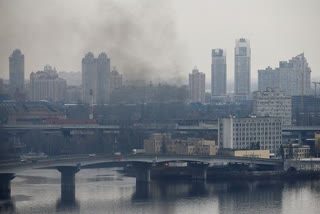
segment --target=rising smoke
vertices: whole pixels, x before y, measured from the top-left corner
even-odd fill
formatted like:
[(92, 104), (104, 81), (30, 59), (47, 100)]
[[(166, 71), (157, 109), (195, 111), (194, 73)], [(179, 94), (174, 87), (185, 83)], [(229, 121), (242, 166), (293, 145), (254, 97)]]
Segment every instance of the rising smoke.
[(175, 13), (169, 0), (154, 1), (148, 0), (92, 0), (88, 1), (76, 0), (57, 0), (53, 1), (47, 0), (16, 0), (10, 1), (0, 0), (0, 76), (8, 78), (8, 57), (14, 48), (20, 48), (25, 56), (25, 75), (28, 79), (30, 72), (42, 69), (45, 64), (50, 64), (59, 70), (70, 71), (76, 71), (81, 70), (81, 60), (87, 51), (92, 51), (96, 56), (103, 51), (110, 57), (112, 66), (116, 66), (120, 72), (124, 74), (125, 79), (142, 79), (183, 84), (188, 70), (184, 66), (183, 61), (187, 60), (185, 47), (179, 43), (176, 32)]

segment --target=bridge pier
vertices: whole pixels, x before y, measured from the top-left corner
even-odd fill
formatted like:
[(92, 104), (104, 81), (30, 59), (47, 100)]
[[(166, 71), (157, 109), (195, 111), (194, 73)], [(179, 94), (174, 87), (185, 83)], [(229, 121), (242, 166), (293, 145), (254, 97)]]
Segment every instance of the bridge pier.
[(135, 167), (136, 173), (136, 183), (147, 183), (151, 181), (151, 175), (150, 177), (151, 171), (151, 166), (153, 166), (149, 163), (147, 163), (137, 162), (133, 164), (134, 169)]
[(0, 173), (0, 199), (10, 199), (11, 197), (11, 183), (10, 185), (11, 180), (15, 177), (14, 173)]
[(206, 181), (207, 179), (207, 172), (208, 164), (198, 164), (194, 163), (196, 164), (190, 164), (188, 165), (192, 167), (192, 180)]
[(75, 174), (80, 171), (79, 167), (73, 166), (58, 166), (57, 169), (61, 174), (61, 201), (64, 202), (71, 202), (75, 201)]

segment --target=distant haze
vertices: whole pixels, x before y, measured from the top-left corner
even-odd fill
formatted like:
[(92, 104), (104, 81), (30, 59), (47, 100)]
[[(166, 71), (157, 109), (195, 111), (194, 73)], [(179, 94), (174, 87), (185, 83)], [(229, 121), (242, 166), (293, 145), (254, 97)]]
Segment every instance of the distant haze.
[(320, 81), (320, 62), (319, 58), (320, 42), (320, 4), (318, 0), (267, 0), (228, 0), (224, 1), (208, 0), (197, 1), (193, 0), (92, 0), (88, 1), (76, 0), (0, 0), (0, 78), (8, 79), (8, 58), (14, 49), (19, 48), (25, 56), (25, 76), (29, 79), (29, 74), (33, 71), (41, 70), (46, 63), (56, 67), (58, 71), (81, 71), (81, 60), (87, 51), (91, 51), (97, 56), (101, 51), (106, 52), (111, 59), (112, 66), (116, 66), (125, 79), (140, 79), (181, 84), (186, 84), (188, 75), (195, 64), (206, 75), (207, 83), (210, 83), (211, 49), (216, 48), (223, 48), (227, 53), (228, 91), (232, 90), (234, 55), (235, 39), (242, 37), (248, 38), (251, 44), (252, 56), (251, 76), (253, 82), (257, 82), (257, 70), (269, 66), (276, 67), (280, 60), (288, 60), (304, 51), (312, 71), (312, 79)]

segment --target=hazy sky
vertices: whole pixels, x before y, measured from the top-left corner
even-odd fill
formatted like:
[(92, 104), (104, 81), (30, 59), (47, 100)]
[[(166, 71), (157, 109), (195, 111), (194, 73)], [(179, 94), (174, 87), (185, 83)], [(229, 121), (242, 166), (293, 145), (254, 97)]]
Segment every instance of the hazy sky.
[[(207, 82), (210, 82), (211, 48), (223, 48), (227, 53), (227, 71), (228, 83), (233, 82), (234, 47), (236, 39), (242, 37), (250, 39), (251, 45), (251, 74), (252, 82), (257, 82), (257, 70), (270, 66), (275, 68), (280, 60), (288, 60), (304, 51), (312, 71), (312, 79), (320, 81), (320, 62), (319, 58), (320, 42), (320, 0), (219, 0), (113, 0), (54, 0), (0, 0), (0, 77), (8, 79), (8, 58), (14, 49), (19, 48), (25, 56), (25, 75), (27, 80), (32, 71), (41, 70), (46, 63), (56, 67), (58, 71), (81, 71), (81, 58), (90, 50), (97, 56), (101, 51), (105, 51), (110, 58), (112, 66), (116, 66), (120, 73), (124, 73), (125, 79), (151, 79), (155, 81), (162, 81), (182, 83), (187, 83), (187, 77), (195, 64), (206, 75)], [(229, 90), (234, 86), (228, 85)]]

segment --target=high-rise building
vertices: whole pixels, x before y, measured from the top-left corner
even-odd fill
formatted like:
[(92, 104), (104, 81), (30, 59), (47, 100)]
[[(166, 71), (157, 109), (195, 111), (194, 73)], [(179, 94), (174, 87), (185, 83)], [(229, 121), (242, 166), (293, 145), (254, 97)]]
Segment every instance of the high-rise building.
[(190, 73), (189, 76), (189, 86), (190, 98), (192, 102), (199, 102), (204, 103), (205, 101), (205, 74), (201, 72), (195, 67), (192, 71), (191, 75)]
[(61, 102), (65, 101), (66, 97), (67, 89), (67, 85), (66, 80), (59, 78), (56, 69), (48, 65), (46, 65), (43, 71), (33, 72), (30, 75), (30, 96), (31, 100), (35, 101), (40, 100), (46, 100), (56, 102)]
[(24, 88), (24, 56), (19, 49), (17, 49), (13, 51), (9, 58), (9, 86), (10, 94), (13, 95), (17, 92), (18, 92), (22, 93)]
[(268, 67), (264, 70), (258, 70), (258, 85), (259, 91), (263, 91), (270, 87), (274, 88), (275, 87), (280, 88), (280, 90), (285, 92), (287, 95), (294, 96), (307, 95), (311, 95), (312, 91), (311, 90), (311, 71), (305, 58), (303, 53), (292, 58), (289, 62), (285, 61), (280, 61), (279, 68), (271, 69), (273, 68)]
[(221, 49), (213, 49), (212, 51), (212, 55), (211, 74), (211, 92), (212, 96), (222, 96), (226, 95), (227, 83), (226, 59), (225, 52)]
[(254, 92), (253, 114), (257, 116), (261, 116), (280, 117), (282, 120), (282, 125), (284, 125), (288, 126), (292, 125), (292, 104), (291, 97), (286, 95), (277, 88), (271, 89), (273, 88), (268, 88), (267, 90), (262, 92), (258, 91)]
[(91, 99), (93, 98), (93, 103), (98, 104), (103, 104), (109, 102), (110, 88), (109, 80), (110, 72), (110, 60), (105, 53), (101, 53), (96, 59), (93, 54), (94, 53), (89, 52), (82, 60), (82, 98), (84, 103), (91, 103)]
[(279, 153), (280, 146), (282, 141), (282, 124), (281, 118), (273, 117), (260, 117), (238, 118), (225, 118), (219, 119), (218, 138), (220, 148), (241, 149), (250, 149), (254, 146), (260, 149), (269, 149), (271, 153)]
[(235, 63), (234, 67), (235, 71), (234, 78), (234, 87), (235, 95), (246, 97), (250, 94), (251, 63), (251, 52), (250, 43), (248, 39), (242, 38), (238, 40), (236, 40), (235, 55)]
[(96, 103), (99, 104), (105, 104), (109, 102), (110, 94), (110, 58), (107, 57), (106, 53), (100, 53), (97, 59), (97, 90)]
[(122, 76), (123, 75), (119, 74), (118, 70), (115, 68), (113, 68), (113, 69), (110, 76), (110, 86), (111, 90), (121, 88), (123, 83)]

